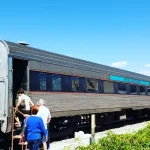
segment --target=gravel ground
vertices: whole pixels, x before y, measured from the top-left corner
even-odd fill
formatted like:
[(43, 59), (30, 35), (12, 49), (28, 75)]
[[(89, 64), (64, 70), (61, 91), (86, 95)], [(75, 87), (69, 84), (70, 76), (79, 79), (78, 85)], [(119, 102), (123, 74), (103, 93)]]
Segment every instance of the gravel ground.
[[(84, 134), (82, 131), (77, 133), (76, 134), (75, 138), (64, 140), (56, 142), (52, 142), (51, 145), (51, 150), (64, 150), (65, 148), (70, 150), (74, 150), (75, 148), (76, 147), (80, 145), (88, 145), (90, 140), (90, 136), (92, 135), (88, 134)], [(127, 125), (123, 127), (112, 129), (110, 130), (117, 134), (130, 133), (136, 131), (137, 131), (143, 128), (149, 123), (150, 123), (150, 121), (145, 122), (139, 123), (132, 125)], [(96, 141), (101, 138), (107, 135), (106, 134), (106, 133), (108, 130), (105, 131), (96, 133), (95, 135), (95, 139)]]

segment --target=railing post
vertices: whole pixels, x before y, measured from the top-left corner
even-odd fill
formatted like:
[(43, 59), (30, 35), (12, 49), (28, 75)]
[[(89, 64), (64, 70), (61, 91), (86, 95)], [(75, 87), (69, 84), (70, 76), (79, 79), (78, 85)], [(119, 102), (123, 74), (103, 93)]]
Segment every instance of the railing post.
[(91, 135), (90, 144), (94, 143), (95, 141), (95, 114), (92, 114), (91, 117)]

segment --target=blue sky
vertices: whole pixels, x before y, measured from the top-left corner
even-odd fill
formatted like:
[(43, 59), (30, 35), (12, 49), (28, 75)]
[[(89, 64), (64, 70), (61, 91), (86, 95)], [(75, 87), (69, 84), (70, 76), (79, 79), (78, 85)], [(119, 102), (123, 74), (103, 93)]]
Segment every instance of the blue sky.
[(118, 67), (127, 70), (144, 74), (150, 75), (150, 0), (26, 0), (22, 1), (18, 0), (6, 0), (0, 2), (0, 39), (11, 41), (13, 42), (24, 41), (30, 44), (30, 46), (47, 50), (57, 53), (98, 63), (110, 66)]

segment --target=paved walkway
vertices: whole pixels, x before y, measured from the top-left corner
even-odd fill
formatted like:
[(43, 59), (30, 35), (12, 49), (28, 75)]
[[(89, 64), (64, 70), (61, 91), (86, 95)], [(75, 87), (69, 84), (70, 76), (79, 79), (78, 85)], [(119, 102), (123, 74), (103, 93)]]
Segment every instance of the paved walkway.
[[(66, 150), (74, 150), (75, 148), (76, 147), (80, 145), (89, 145), (90, 141), (90, 136), (92, 135), (88, 134), (84, 134), (82, 131), (80, 134), (79, 132), (77, 136), (76, 137), (76, 138), (69, 139), (61, 141), (56, 142), (52, 142), (51, 145), (51, 150), (65, 150), (65, 149), (66, 146), (67, 147), (69, 148), (66, 148)], [(117, 134), (129, 133), (140, 130), (141, 129), (145, 127), (149, 123), (150, 123), (150, 122), (142, 122), (143, 123), (138, 123), (133, 125), (129, 125), (122, 127), (110, 130)], [(95, 139), (96, 141), (101, 138), (105, 136), (106, 136), (107, 131), (103, 131), (103, 132), (96, 133), (95, 135)]]

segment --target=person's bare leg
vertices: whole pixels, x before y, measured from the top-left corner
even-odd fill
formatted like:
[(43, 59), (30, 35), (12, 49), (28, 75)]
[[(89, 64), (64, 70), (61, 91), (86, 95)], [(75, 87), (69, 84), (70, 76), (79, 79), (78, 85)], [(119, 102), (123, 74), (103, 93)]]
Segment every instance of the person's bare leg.
[(16, 122), (19, 123), (20, 123), (19, 118), (17, 117), (15, 117)]
[(47, 147), (46, 142), (43, 142), (43, 150), (47, 150)]
[[(21, 126), (20, 121), (18, 117), (15, 117), (16, 123), (15, 123), (17, 127), (20, 127)], [(17, 123), (17, 124), (16, 123)]]

